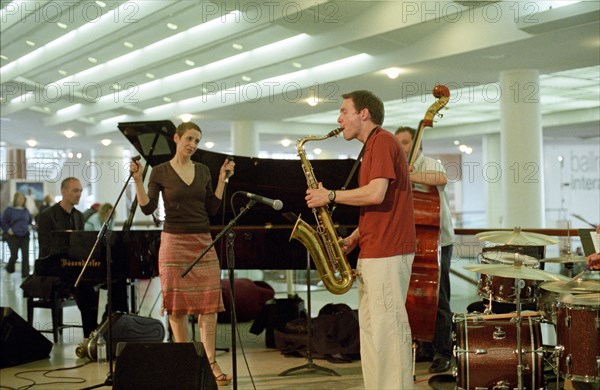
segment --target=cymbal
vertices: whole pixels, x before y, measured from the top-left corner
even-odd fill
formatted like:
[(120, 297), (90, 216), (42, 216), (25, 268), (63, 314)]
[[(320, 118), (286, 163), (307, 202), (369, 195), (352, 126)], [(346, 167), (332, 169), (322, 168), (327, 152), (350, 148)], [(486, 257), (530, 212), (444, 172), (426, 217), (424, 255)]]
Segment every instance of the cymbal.
[(532, 266), (538, 265), (539, 260), (534, 257), (518, 253), (514, 253), (493, 251), (482, 252), (482, 263), (491, 264), (495, 262), (497, 264), (505, 264), (512, 265), (515, 261), (515, 259), (519, 259), (523, 265)]
[(540, 262), (553, 263), (562, 263), (560, 264), (569, 263), (577, 263), (586, 262), (586, 257), (582, 256), (579, 256), (569, 253), (568, 254), (553, 258), (548, 258), (539, 260)]
[(527, 267), (510, 265), (482, 264), (470, 264), (463, 267), (464, 268), (471, 271), (496, 276), (510, 278), (517, 278), (531, 280), (556, 281), (567, 281), (571, 279), (558, 274), (554, 274), (541, 270)]
[(530, 232), (523, 232), (520, 227), (516, 227), (511, 231), (496, 231), (482, 232), (475, 235), (475, 236), (482, 241), (487, 241), (501, 244), (512, 245), (537, 246), (553, 244), (559, 243), (558, 241), (546, 235)]
[(597, 307), (600, 306), (600, 293), (590, 293), (586, 294), (567, 295), (561, 298), (559, 302), (567, 304), (587, 306), (593, 306)]
[(574, 294), (585, 293), (600, 292), (600, 282), (591, 280), (586, 280), (578, 281), (570, 280), (568, 281), (547, 281), (541, 284), (540, 287), (541, 288), (548, 291), (560, 293), (567, 293)]

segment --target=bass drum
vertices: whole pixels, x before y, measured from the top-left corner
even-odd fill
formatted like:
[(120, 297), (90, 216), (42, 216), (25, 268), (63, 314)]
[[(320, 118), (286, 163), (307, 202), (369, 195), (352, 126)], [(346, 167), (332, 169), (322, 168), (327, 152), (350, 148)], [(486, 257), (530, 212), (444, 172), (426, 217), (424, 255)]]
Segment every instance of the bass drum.
[[(458, 389), (511, 389), (518, 388), (518, 381), (517, 328), (514, 319), (502, 319), (486, 320), (484, 316), (458, 315), (454, 317), (456, 333), (456, 344), (454, 348), (454, 353), (457, 359), (456, 377)], [(541, 346), (541, 335), (539, 319), (532, 317), (522, 318), (521, 328), (523, 379), (522, 383), (524, 388), (531, 389), (544, 389), (543, 372), (543, 352)]]

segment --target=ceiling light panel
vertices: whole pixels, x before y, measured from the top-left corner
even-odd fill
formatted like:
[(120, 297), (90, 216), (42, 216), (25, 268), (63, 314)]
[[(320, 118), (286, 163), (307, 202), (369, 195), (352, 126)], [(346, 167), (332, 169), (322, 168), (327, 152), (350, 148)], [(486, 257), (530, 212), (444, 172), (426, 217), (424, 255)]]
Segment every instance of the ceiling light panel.
[[(14, 44), (19, 37), (26, 36), (36, 43), (36, 47), (41, 47), (59, 38), (68, 32), (76, 29), (82, 26), (109, 11), (107, 8), (102, 9), (94, 3), (67, 1), (54, 1), (50, 2), (27, 2), (27, 4), (18, 4), (17, 15), (27, 14), (25, 20), (17, 23), (2, 31), (2, 51), (10, 54), (10, 58), (18, 59), (28, 53)], [(66, 30), (59, 28), (52, 29), (44, 28), (49, 24), (58, 24), (58, 22), (67, 26)], [(30, 12), (34, 7), (38, 10), (34, 12)]]

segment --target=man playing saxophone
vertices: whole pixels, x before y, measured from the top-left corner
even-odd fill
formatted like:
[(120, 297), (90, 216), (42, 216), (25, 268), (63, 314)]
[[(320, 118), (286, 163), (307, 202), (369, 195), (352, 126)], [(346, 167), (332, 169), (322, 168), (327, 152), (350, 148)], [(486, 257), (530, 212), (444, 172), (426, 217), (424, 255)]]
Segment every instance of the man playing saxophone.
[(362, 371), (366, 389), (407, 389), (413, 387), (411, 351), (412, 336), (405, 306), (416, 245), (412, 193), (406, 157), (397, 138), (391, 133), (381, 128), (384, 117), (383, 102), (369, 91), (359, 90), (344, 95), (338, 120), (346, 140), (356, 139), (365, 145), (359, 176), (358, 188), (346, 190), (328, 190), (320, 182), (317, 189), (308, 188), (306, 198), (308, 207), (313, 208), (335, 203), (361, 207), (358, 228), (344, 239), (344, 249), (347, 254), (359, 245), (360, 249), (357, 267), (361, 356)]

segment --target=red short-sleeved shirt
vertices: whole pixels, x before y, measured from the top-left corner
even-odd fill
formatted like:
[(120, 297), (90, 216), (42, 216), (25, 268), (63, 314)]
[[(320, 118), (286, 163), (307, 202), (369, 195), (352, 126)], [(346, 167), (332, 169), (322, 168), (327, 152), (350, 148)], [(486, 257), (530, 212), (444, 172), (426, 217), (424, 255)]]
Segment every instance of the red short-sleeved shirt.
[(384, 200), (380, 205), (364, 206), (360, 208), (359, 228), (360, 232), (360, 258), (379, 258), (411, 253), (415, 253), (416, 241), (416, 236), (413, 211), (412, 191), (408, 171), (407, 161), (398, 139), (393, 134), (379, 127), (367, 141), (359, 175), (359, 186), (364, 186), (374, 179), (379, 178), (385, 178), (389, 179), (388, 187)]

